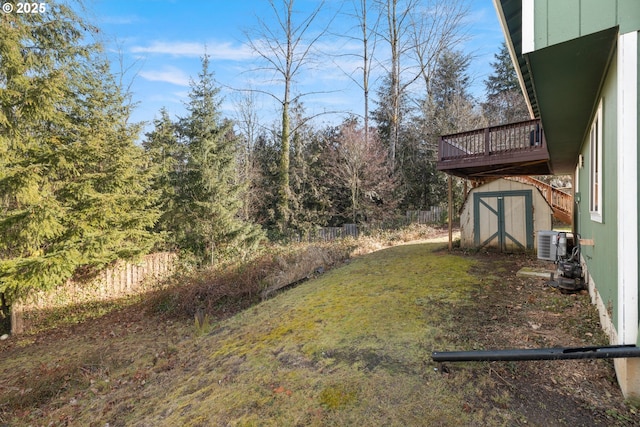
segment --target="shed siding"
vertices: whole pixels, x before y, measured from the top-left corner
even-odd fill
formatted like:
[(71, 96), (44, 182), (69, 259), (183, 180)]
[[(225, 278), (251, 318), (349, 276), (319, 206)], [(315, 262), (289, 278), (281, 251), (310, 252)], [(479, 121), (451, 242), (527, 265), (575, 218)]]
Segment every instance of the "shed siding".
[[(537, 188), (523, 183), (502, 179), (498, 179), (471, 190), (466, 199), (460, 216), (461, 228), (461, 246), (469, 248), (475, 246), (474, 221), (474, 207), (473, 198), (475, 193), (502, 193), (526, 190), (532, 193), (533, 216), (533, 240), (534, 248), (537, 243), (535, 237), (538, 230), (550, 230), (552, 226), (552, 210)], [(505, 224), (508, 230), (517, 230), (519, 240), (524, 244), (526, 240), (526, 225), (524, 216), (525, 202), (522, 198), (514, 198), (505, 203)], [(480, 216), (479, 221), (481, 242), (497, 231), (495, 223), (490, 222), (486, 216)], [(497, 199), (489, 197), (486, 201), (493, 209), (497, 209)]]

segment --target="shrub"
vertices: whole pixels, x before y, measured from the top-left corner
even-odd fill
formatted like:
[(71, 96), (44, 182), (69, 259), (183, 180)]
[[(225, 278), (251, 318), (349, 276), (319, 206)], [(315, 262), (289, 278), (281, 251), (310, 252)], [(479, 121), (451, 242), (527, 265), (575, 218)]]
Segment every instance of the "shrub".
[(272, 246), (247, 261), (225, 266), (211, 267), (181, 271), (166, 282), (163, 288), (155, 294), (150, 304), (155, 312), (175, 317), (192, 318), (198, 313), (224, 317), (259, 301), (263, 295), (263, 291), (269, 289), (273, 291), (308, 278), (321, 266), (324, 270), (349, 257), (353, 248), (353, 242), (336, 241), (322, 244), (298, 244), (286, 246)]

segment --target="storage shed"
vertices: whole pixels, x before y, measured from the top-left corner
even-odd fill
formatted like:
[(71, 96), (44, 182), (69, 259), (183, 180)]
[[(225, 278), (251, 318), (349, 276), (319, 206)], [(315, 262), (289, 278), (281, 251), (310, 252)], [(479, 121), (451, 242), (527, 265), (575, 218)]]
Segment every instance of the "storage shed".
[(463, 206), (460, 219), (461, 229), (461, 247), (466, 248), (474, 248), (493, 247), (503, 251), (526, 250), (534, 250), (536, 243), (535, 237), (537, 230), (550, 230), (552, 226), (552, 209), (536, 187), (516, 181), (500, 178), (487, 183), (473, 189), (469, 192)]

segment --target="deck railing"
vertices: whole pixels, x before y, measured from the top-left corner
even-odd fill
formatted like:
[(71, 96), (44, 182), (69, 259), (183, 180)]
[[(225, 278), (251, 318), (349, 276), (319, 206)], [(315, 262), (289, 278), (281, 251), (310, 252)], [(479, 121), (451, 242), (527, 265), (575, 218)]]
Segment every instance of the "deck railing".
[(552, 207), (556, 218), (566, 223), (572, 223), (573, 213), (573, 207), (574, 201), (572, 195), (549, 185), (532, 177), (526, 176), (512, 176), (507, 178), (510, 179), (532, 185), (539, 189), (543, 196)]
[(449, 135), (441, 136), (438, 156), (441, 161), (506, 153), (538, 150), (542, 149), (546, 150), (546, 143), (539, 119), (497, 126)]

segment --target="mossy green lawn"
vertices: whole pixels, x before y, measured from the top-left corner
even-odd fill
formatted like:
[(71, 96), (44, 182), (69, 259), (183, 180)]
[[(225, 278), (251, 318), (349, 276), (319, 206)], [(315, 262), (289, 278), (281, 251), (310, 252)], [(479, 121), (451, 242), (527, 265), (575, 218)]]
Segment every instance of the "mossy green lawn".
[[(0, 342), (0, 424), (14, 425), (123, 426), (299, 426), (566, 425), (640, 425), (640, 417), (635, 406), (625, 406), (610, 360), (550, 362), (433, 364), (429, 355), (435, 350), (603, 345), (608, 341), (598, 326), (598, 315), (587, 294), (563, 295), (533, 279), (515, 277), (519, 267), (535, 265), (526, 255), (447, 253), (441, 244), (412, 244), (397, 246), (361, 256), (317, 278), (280, 293), (265, 301), (226, 319), (204, 312), (200, 318), (168, 316), (155, 310), (156, 297), (143, 298), (139, 303), (81, 324)], [(194, 282), (176, 283), (175, 296), (201, 295), (198, 291), (221, 282), (201, 277), (197, 293), (188, 287)], [(223, 286), (242, 283), (225, 280)], [(213, 289), (207, 295), (220, 294)]]
[(193, 363), (186, 362), (181, 373), (177, 368), (170, 377), (156, 383), (147, 383), (139, 401), (128, 415), (128, 424), (151, 425), (449, 425), (462, 423), (465, 389), (452, 390), (435, 370), (429, 355), (436, 345), (444, 346), (451, 327), (447, 307), (467, 303), (475, 278), (468, 274), (473, 260), (448, 254), (432, 244), (398, 246), (361, 257), (342, 267), (284, 293), (216, 326), (211, 334), (195, 339)]

